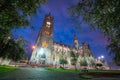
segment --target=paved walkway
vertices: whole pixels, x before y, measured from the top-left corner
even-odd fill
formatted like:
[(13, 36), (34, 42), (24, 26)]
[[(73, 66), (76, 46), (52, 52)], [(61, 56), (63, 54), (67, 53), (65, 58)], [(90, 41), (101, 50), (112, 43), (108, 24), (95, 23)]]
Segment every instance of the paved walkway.
[[(54, 72), (48, 71), (43, 68), (20, 68), (22, 69), (18, 70), (15, 71), (2, 74), (0, 74), (0, 80), (83, 80), (85, 79), (81, 79), (78, 74), (79, 73), (75, 73), (61, 72)], [(119, 80), (117, 79), (93, 79), (96, 80)]]
[(65, 73), (61, 72), (54, 72), (48, 71), (43, 68), (20, 68), (22, 69), (11, 72), (2, 74), (0, 74), (0, 80), (80, 80), (78, 73), (73, 73), (63, 72)]

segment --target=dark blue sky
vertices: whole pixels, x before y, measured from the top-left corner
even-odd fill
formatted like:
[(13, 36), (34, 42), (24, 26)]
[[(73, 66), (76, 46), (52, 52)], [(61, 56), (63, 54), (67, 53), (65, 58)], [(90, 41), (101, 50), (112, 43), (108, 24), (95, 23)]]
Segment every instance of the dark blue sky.
[(66, 11), (66, 9), (70, 7), (70, 6), (75, 4), (78, 1), (76, 0), (48, 0), (48, 4), (44, 5), (40, 8), (37, 8), (36, 11), (37, 13), (31, 17), (33, 18), (30, 19), (30, 23), (34, 28), (34, 30), (29, 27), (28, 27), (24, 29), (18, 28), (20, 29), (18, 29), (14, 32), (13, 32), (15, 37), (19, 36), (17, 35), (22, 35), (26, 41), (27, 40), (29, 43), (30, 41), (30, 45), (27, 47), (28, 53), (29, 56), (31, 54), (30, 47), (35, 44), (35, 42), (37, 38), (38, 33), (41, 27), (43, 22), (44, 16), (50, 12), (51, 14), (54, 18), (54, 41), (59, 42), (61, 42), (65, 44), (72, 45), (73, 45), (73, 40), (74, 34), (76, 34), (79, 40), (80, 45), (83, 41), (84, 41), (89, 44), (90, 44), (90, 46), (94, 56), (97, 57), (101, 55), (104, 55), (105, 57), (105, 59), (110, 60), (110, 57), (108, 52), (105, 47), (108, 43), (107, 40), (102, 33), (101, 34), (99, 30), (92, 31), (89, 29), (89, 25), (88, 25), (83, 22), (82, 22), (81, 26), (82, 28), (80, 33), (79, 31), (75, 24), (76, 24), (76, 22), (72, 20), (70, 16)]

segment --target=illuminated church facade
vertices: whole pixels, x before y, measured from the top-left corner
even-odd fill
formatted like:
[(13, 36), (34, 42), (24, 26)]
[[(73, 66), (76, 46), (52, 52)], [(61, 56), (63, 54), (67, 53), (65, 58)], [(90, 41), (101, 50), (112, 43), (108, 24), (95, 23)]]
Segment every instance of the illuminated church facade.
[(74, 42), (74, 46), (72, 46), (66, 45), (62, 43), (54, 42), (53, 38), (54, 36), (53, 29), (54, 31), (54, 18), (49, 14), (47, 14), (44, 19), (43, 24), (38, 35), (38, 37), (36, 43), (35, 48), (32, 53), (30, 61), (30, 64), (34, 64), (47, 65), (60, 66), (60, 60), (63, 59), (64, 59), (69, 63), (65, 66), (71, 66), (71, 58), (72, 60), (71, 54), (70, 56), (71, 51), (78, 55), (77, 63), (75, 63), (79, 66), (81, 65), (80, 62), (83, 62), (81, 61), (86, 60), (87, 64), (92, 65), (92, 64), (94, 60), (94, 58), (90, 49), (90, 46), (88, 44), (84, 43), (83, 42), (81, 46), (80, 46), (77, 38), (75, 34), (73, 37)]

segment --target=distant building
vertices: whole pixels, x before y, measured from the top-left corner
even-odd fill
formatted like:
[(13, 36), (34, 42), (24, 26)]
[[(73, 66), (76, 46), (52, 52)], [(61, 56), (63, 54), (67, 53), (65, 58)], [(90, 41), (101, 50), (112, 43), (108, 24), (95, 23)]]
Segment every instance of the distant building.
[(54, 24), (54, 18), (49, 14), (47, 14), (44, 19), (44, 21), (41, 29), (40, 30), (39, 34), (38, 35), (37, 41), (36, 42), (36, 46), (35, 44), (36, 48), (33, 50), (32, 55), (30, 61), (31, 64), (38, 64), (51, 65), (55, 65), (59, 66), (60, 64), (59, 65), (59, 60), (63, 58), (67, 60), (68, 62), (68, 64), (66, 65), (70, 66), (71, 64), (71, 59), (70, 52), (72, 51), (75, 53), (73, 54), (78, 54), (79, 56), (78, 58), (77, 65), (81, 66), (80, 65), (80, 61), (84, 59), (86, 60), (87, 64), (92, 65), (93, 61), (94, 63), (94, 58), (90, 49), (90, 46), (87, 44), (83, 42), (81, 46), (80, 46), (77, 38), (75, 34), (73, 37), (74, 41), (74, 46), (64, 45), (66, 44), (55, 42), (54, 43), (53, 38), (54, 32), (53, 34)]

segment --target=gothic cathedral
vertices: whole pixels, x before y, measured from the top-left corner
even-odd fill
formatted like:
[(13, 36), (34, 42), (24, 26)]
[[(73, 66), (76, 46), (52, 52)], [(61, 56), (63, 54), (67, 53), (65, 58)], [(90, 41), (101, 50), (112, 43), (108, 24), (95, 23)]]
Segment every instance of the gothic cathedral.
[(78, 56), (77, 61), (76, 63), (78, 67), (79, 67), (84, 64), (87, 63), (85, 64), (92, 65), (94, 62), (94, 58), (90, 49), (90, 46), (88, 44), (84, 43), (84, 42), (80, 45), (78, 40), (75, 34), (73, 37), (74, 42), (74, 46), (69, 46), (61, 43), (55, 42), (54, 43), (53, 38), (54, 32), (53, 34), (54, 24), (54, 18), (49, 14), (47, 14), (44, 19), (43, 24), (38, 35), (37, 41), (36, 42), (36, 46), (35, 44), (36, 48), (33, 51), (31, 56), (30, 63), (31, 64), (47, 65), (60, 66), (60, 61), (61, 59), (65, 59), (67, 62), (66, 67), (71, 66), (72, 66), (72, 61), (71, 63), (72, 58), (71, 53), (72, 51), (75, 55), (77, 54)]

